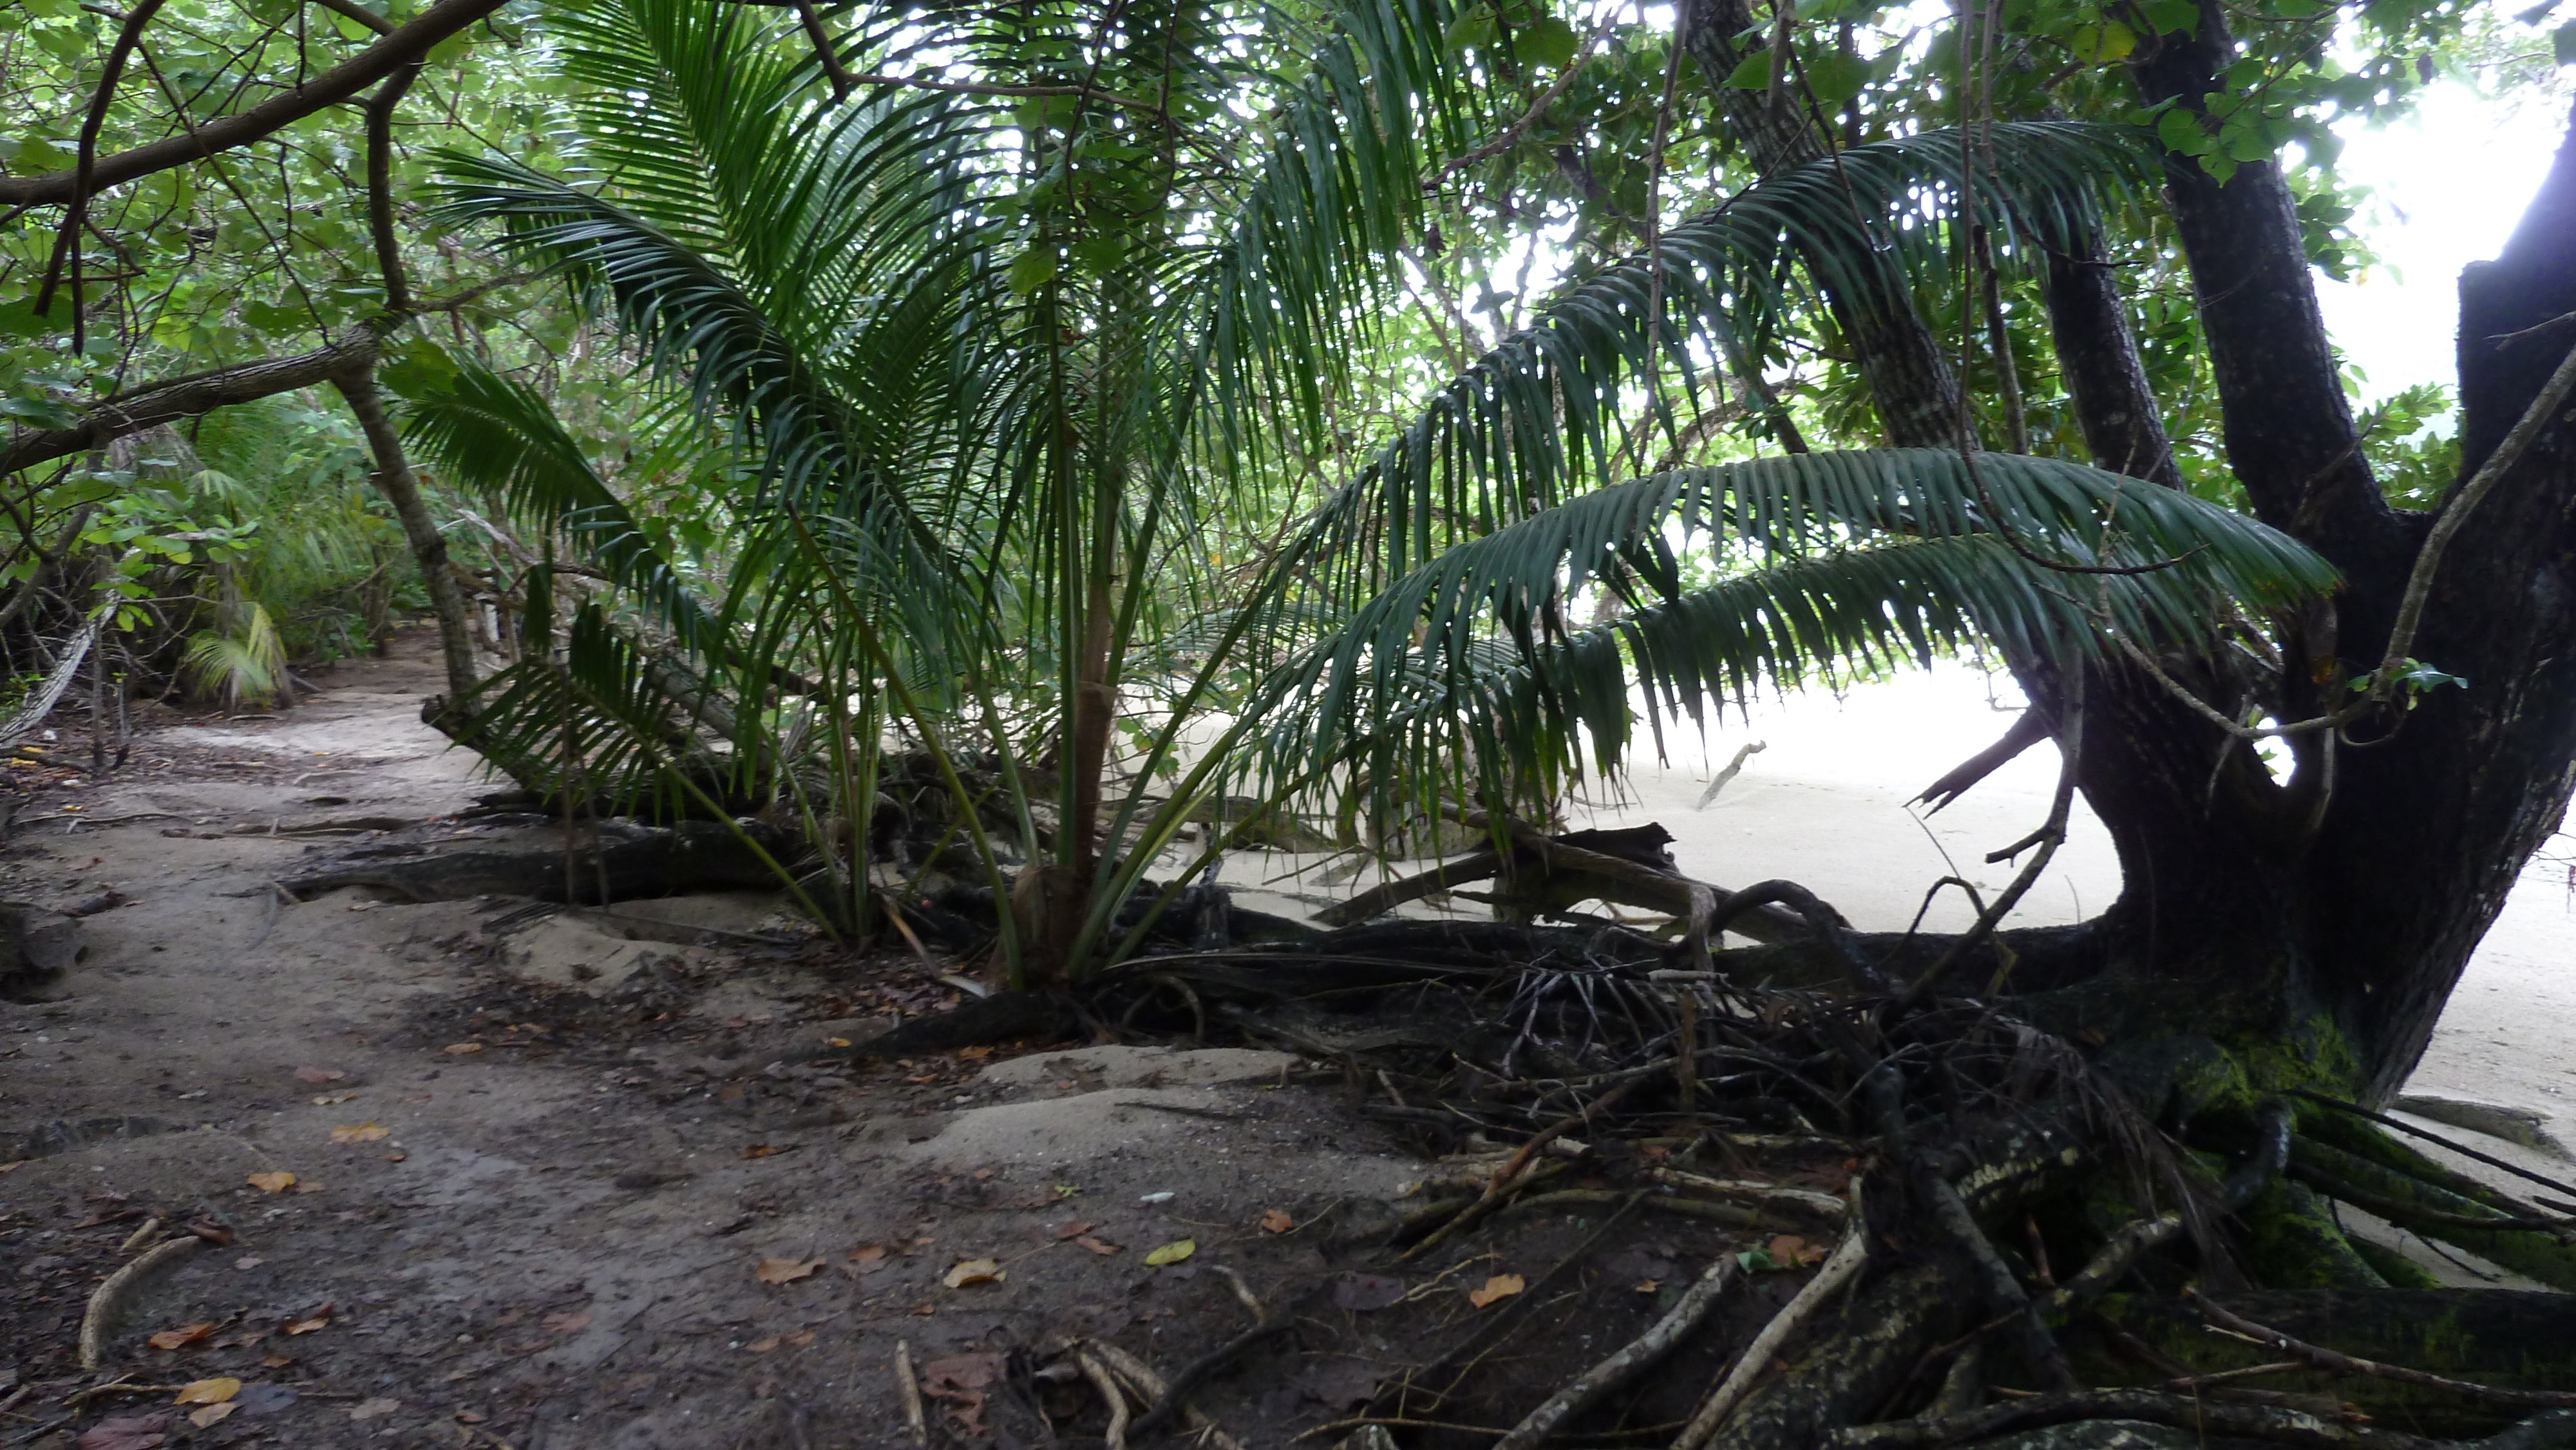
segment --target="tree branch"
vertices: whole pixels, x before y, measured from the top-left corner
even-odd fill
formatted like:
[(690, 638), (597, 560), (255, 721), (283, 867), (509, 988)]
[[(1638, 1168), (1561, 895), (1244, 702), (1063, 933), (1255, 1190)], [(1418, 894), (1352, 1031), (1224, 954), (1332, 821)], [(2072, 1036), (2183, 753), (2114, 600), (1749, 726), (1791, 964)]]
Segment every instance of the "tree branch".
[(402, 67), (420, 61), (431, 48), (498, 10), (505, 0), (441, 0), (380, 41), (301, 85), (248, 109), (204, 123), (185, 133), (97, 159), (85, 178), (79, 168), (29, 177), (0, 179), (0, 207), (76, 202), (76, 198), (257, 141), (293, 122), (349, 100)]
[(91, 406), (69, 427), (16, 433), (0, 451), (0, 477), (103, 445), (114, 438), (158, 424), (193, 417), (227, 406), (317, 385), (361, 362), (372, 364), (379, 351), (378, 337), (370, 328), (358, 327), (312, 351), (168, 380)]
[(391, 188), (392, 118), (405, 94), (421, 72), (420, 62), (398, 68), (366, 105), (367, 175), (370, 229), (386, 293), (386, 310), (397, 316), (408, 316), (413, 309), (407, 277), (401, 260)]

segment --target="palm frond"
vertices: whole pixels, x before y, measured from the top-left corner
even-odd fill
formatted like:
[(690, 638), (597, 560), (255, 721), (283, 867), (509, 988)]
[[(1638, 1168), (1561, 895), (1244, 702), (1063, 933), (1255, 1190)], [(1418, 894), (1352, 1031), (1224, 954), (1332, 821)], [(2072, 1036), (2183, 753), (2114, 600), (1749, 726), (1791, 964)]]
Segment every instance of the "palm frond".
[[(1649, 346), (1648, 310), (1656, 290), (1651, 259), (1634, 255), (1570, 286), (1517, 332), (1443, 387), (1317, 514), (1299, 550), (1331, 561), (1331, 590), (1354, 601), (1456, 542), (1562, 500), (1573, 489), (1609, 484), (1627, 448), (1623, 429), (1648, 425), (1636, 412), (1650, 358), (1689, 360), (1695, 342), (1721, 358), (1827, 291), (1866, 292), (1858, 274), (1890, 253), (1920, 280), (1954, 265), (1962, 133), (1935, 131), (1852, 148), (1768, 179), (1663, 232), (1658, 249), (1663, 273), (1660, 347)], [(1968, 149), (1975, 219), (2011, 250), (2066, 249), (2104, 206), (2124, 203), (2153, 184), (2153, 161), (2131, 132), (2108, 126), (2034, 122), (1999, 124)]]
[(722, 637), (707, 607), (617, 494), (602, 479), (546, 401), (533, 390), (467, 358), (449, 383), (407, 399), (405, 433), (415, 448), (455, 483), (493, 497), (510, 516), (544, 534), (560, 530), (577, 550), (632, 596), (689, 651), (714, 650)]
[[(1743, 702), (1757, 689), (1929, 660), (1973, 640), (1993, 641), (2022, 656), (2074, 662), (2116, 635), (2147, 646), (2204, 647), (2231, 607), (2261, 612), (2333, 587), (2332, 567), (2284, 533), (2177, 491), (2071, 463), (2013, 455), (1881, 450), (1797, 455), (1668, 473), (1601, 490), (1445, 551), (1372, 598), (1263, 688), (1262, 776), (1282, 780), (1343, 760), (1384, 799), (1424, 808), (1444, 788), (1518, 802), (1551, 796), (1570, 777), (1621, 769), (1634, 742), (1633, 680), (1657, 733), (1668, 717), (1700, 718), (1708, 700)], [(1636, 606), (1629, 616), (1584, 629), (1569, 626), (1573, 605), (1586, 588), (1614, 590)], [(2072, 569), (2161, 564), (2145, 573), (2085, 574)]]

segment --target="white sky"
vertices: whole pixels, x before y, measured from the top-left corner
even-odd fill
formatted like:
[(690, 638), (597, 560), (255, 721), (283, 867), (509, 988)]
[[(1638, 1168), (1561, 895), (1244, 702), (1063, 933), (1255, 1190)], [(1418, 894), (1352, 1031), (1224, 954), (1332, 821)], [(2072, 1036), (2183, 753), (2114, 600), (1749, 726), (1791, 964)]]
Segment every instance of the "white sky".
[(2479, 96), (2463, 83), (2444, 81), (2429, 88), (2411, 119), (2383, 128), (2349, 127), (2342, 172), (2377, 191), (2379, 205), (2363, 213), (2364, 236), (2383, 261), (2347, 285), (2318, 277), (2321, 304), (2333, 339), (2363, 373), (2363, 399), (2374, 400), (2419, 382), (2455, 385), (2456, 278), (2466, 264), (2496, 255), (2550, 164), (2566, 120), (2563, 109), (2543, 99), (2515, 106)]

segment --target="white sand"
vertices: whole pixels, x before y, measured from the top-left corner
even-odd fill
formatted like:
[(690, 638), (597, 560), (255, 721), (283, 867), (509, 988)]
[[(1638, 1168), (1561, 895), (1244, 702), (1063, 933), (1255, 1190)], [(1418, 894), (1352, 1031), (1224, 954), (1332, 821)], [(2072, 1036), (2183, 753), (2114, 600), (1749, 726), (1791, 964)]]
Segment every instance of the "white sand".
[[(2032, 748), (1936, 816), (1906, 805), (1925, 785), (2002, 736), (2020, 702), (2009, 683), (1956, 665), (1854, 690), (1842, 700), (1816, 692), (1711, 721), (1705, 744), (1687, 724), (1667, 735), (1668, 763), (1641, 767), (1627, 783), (1626, 802), (1595, 807), (1579, 824), (1661, 823), (1676, 836), (1675, 859), (1688, 874), (1730, 887), (1782, 876), (1809, 887), (1864, 929), (1902, 929), (1935, 879), (1955, 872), (1989, 896), (2011, 881), (2014, 865), (1985, 863), (1985, 853), (2019, 839), (2044, 820), (2059, 768), (2053, 744)], [(2535, 860), (2469, 967), (2409, 1091), (2537, 1110), (2563, 1143), (2576, 1138), (2576, 892), (2562, 837)], [(2013, 918), (2017, 925), (2070, 922), (2099, 911), (2119, 893), (2119, 872), (2107, 835), (2079, 799), (2069, 840)], [(1695, 808), (1713, 770), (1756, 739), (1768, 744), (1705, 810)], [(1960, 892), (1944, 891), (1926, 919), (1932, 929), (1958, 929), (1974, 915)], [(1230, 861), (1226, 878), (1244, 885), (1283, 869), (1282, 857)], [(1310, 899), (1353, 889), (1326, 891), (1307, 881)]]

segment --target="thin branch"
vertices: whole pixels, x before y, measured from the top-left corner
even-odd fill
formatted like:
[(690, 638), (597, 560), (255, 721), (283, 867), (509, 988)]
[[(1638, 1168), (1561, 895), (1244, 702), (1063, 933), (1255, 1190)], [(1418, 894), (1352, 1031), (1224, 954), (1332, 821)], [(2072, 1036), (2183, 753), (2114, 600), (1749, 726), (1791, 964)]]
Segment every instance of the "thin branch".
[(856, 82), (839, 57), (836, 47), (819, 14), (807, 0), (795, 0), (795, 9), (799, 22), (814, 47), (817, 58), (832, 86), (835, 102), (846, 100)]
[[(1526, 130), (1543, 116), (1548, 107), (1558, 99), (1608, 34), (1618, 13), (1615, 6), (1589, 35), (1576, 55), (1524, 113), (1491, 140), (1447, 162), (1422, 188), (1426, 194), (1436, 193), (1452, 175), (1501, 153), (1515, 144)], [(1671, 91), (1667, 81), (1667, 97)]]
[(367, 154), (367, 184), (370, 227), (385, 290), (387, 312), (406, 317), (413, 310), (410, 289), (401, 258), (391, 186), (392, 120), (402, 98), (421, 72), (420, 62), (396, 69), (365, 107)]
[(402, 66), (419, 60), (433, 47), (498, 10), (505, 0), (440, 0), (409, 23), (362, 52), (254, 107), (207, 122), (182, 134), (96, 159), (94, 166), (27, 177), (0, 178), (0, 207), (61, 203), (263, 139), (295, 121), (351, 99)]
[(2206, 1298), (2197, 1288), (2186, 1286), (2183, 1293), (2211, 1324), (2290, 1355), (2330, 1373), (2384, 1379), (2493, 1403), (2541, 1408), (2576, 1408), (2576, 1392), (2503, 1388), (2459, 1380), (2403, 1366), (2391, 1365), (2353, 1356), (2294, 1338), (2280, 1331), (2245, 1319)]
[(68, 260), (72, 297), (72, 345), (75, 353), (81, 352), (85, 338), (81, 235), (97, 174), (97, 142), (125, 65), (139, 43), (143, 31), (165, 0), (142, 0), (127, 17), (108, 55), (81, 131), (69, 205), (32, 310), (39, 317), (46, 315)]
[(2556, 421), (2576, 385), (2576, 348), (2571, 348), (2526, 411), (2468, 482), (2447, 501), (2419, 551), (2402, 596), (2394, 627), (2370, 692), (2373, 700), (2384, 700), (2405, 665), (2440, 561), (2469, 514), (2500, 479), (2520, 462), (2546, 428)]

